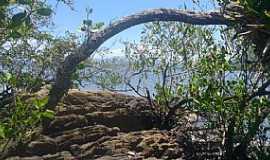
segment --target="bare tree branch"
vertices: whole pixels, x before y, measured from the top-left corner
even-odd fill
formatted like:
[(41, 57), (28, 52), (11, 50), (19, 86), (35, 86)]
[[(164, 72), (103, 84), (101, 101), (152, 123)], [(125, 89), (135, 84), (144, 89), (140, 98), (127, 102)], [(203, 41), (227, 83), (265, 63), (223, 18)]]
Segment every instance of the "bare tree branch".
[(247, 98), (247, 101), (249, 101), (254, 98), (258, 96), (260, 96), (269, 95), (269, 91), (266, 91), (266, 88), (270, 86), (270, 79), (268, 80), (264, 83), (263, 83), (261, 87), (257, 88), (259, 89)]

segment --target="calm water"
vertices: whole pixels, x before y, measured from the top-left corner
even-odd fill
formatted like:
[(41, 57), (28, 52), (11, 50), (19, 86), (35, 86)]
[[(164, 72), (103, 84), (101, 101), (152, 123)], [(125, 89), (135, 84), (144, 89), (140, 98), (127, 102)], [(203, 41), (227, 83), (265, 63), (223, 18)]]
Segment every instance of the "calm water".
[[(149, 73), (147, 80), (142, 81), (142, 91), (141, 94), (144, 90), (145, 92), (145, 89), (143, 89), (145, 87), (149, 90), (151, 94), (154, 94), (155, 92), (155, 84), (159, 82), (160, 82), (160, 78), (163, 76), (158, 76), (150, 75)], [(99, 86), (93, 83), (85, 83), (85, 86), (80, 88), (80, 90), (87, 91), (102, 91), (103, 89)], [(134, 86), (136, 86), (138, 84), (139, 78), (140, 77), (133, 77), (130, 83)], [(128, 86), (124, 85), (119, 85), (115, 88), (118, 89), (125, 90), (130, 89)], [(233, 73), (228, 75), (229, 79), (234, 79), (238, 77), (238, 73)], [(269, 119), (266, 119), (263, 124), (263, 127), (270, 127), (270, 123)], [(129, 92), (121, 92), (119, 93), (123, 93), (131, 95), (137, 96), (139, 95), (132, 91), (127, 91)], [(270, 130), (266, 132), (266, 136), (268, 137), (269, 144), (270, 142)]]

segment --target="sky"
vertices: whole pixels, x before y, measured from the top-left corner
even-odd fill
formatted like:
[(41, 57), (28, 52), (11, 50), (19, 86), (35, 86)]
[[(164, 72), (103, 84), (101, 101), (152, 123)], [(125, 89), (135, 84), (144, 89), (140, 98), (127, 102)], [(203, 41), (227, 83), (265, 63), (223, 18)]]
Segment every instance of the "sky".
[[(95, 22), (103, 22), (107, 24), (124, 16), (141, 11), (146, 9), (161, 8), (177, 8), (182, 7), (185, 5), (191, 9), (199, 9), (193, 5), (192, 0), (74, 0), (74, 12), (67, 6), (61, 4), (57, 6), (53, 20), (55, 24), (53, 28), (55, 36), (61, 36), (67, 31), (79, 34), (79, 29), (83, 21), (86, 17), (86, 8), (92, 8), (93, 12), (90, 18)], [(143, 25), (139, 25), (126, 30), (117, 35), (106, 42), (103, 46), (111, 48), (112, 50), (119, 51), (119, 49), (123, 47), (119, 41), (135, 41), (139, 40), (140, 35)], [(211, 8), (211, 5), (209, 4), (209, 0), (201, 0), (202, 4), (204, 8)], [(52, 2), (56, 0), (54, 0), (48, 0)]]

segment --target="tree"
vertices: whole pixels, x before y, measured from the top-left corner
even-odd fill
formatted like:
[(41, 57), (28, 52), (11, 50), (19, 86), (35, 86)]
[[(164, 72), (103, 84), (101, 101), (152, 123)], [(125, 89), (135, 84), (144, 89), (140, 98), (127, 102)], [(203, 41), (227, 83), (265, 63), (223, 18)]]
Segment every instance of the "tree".
[[(91, 21), (88, 20), (84, 21), (86, 36), (85, 41), (79, 46), (75, 43), (65, 45), (66, 41), (53, 39), (46, 34), (41, 34), (37, 28), (42, 24), (47, 24), (53, 10), (43, 1), (18, 0), (18, 1), (3, 0), (0, 4), (0, 21), (1, 51), (6, 54), (1, 56), (2, 58), (11, 55), (11, 60), (7, 58), (1, 67), (8, 69), (1, 80), (10, 80), (10, 71), (13, 75), (19, 73), (22, 78), (22, 83), (18, 83), (19, 79), (16, 77), (13, 85), (18, 88), (31, 88), (30, 91), (35, 89), (30, 87), (41, 85), (37, 83), (46, 79), (46, 73), (53, 72), (55, 68), (48, 67), (51, 62), (39, 63), (32, 62), (34, 60), (43, 62), (43, 58), (49, 55), (55, 51), (60, 54), (55, 55), (60, 57), (60, 63), (63, 59), (62, 63), (58, 68), (56, 75), (55, 83), (51, 89), (48, 102), (45, 108), (53, 109), (63, 96), (66, 91), (72, 86), (72, 81), (76, 75), (76, 71), (81, 68), (82, 62), (95, 52), (103, 42), (120, 32), (132, 26), (148, 22), (163, 21), (171, 21), (180, 22), (197, 25), (226, 25), (237, 29), (237, 35), (241, 35), (251, 39), (256, 46), (255, 54), (258, 58), (258, 63), (262, 65), (262, 71), (266, 73), (269, 68), (267, 62), (269, 59), (269, 29), (268, 25), (269, 21), (269, 1), (265, 0), (247, 0), (233, 1), (237, 3), (229, 3), (229, 0), (218, 0), (223, 8), (221, 11), (207, 13), (203, 13), (183, 10), (165, 9), (157, 9), (145, 11), (140, 13), (125, 17), (109, 25), (108, 27), (102, 28), (102, 24), (93, 26)], [(245, 77), (236, 83), (231, 85), (215, 80), (218, 73), (229, 71), (226, 67), (226, 60), (223, 55), (218, 53), (213, 49), (214, 54), (203, 55), (198, 64), (201, 72), (199, 77), (192, 77), (192, 81), (190, 89), (190, 93), (197, 104), (211, 106), (209, 100), (218, 106), (225, 103), (222, 98), (227, 95), (219, 96), (220, 92), (225, 92), (226, 87), (237, 95), (228, 100), (235, 100), (234, 105), (237, 108), (236, 113), (243, 112), (251, 106), (261, 105), (263, 106), (255, 117), (254, 121), (243, 139), (237, 147), (233, 149), (233, 154), (226, 156), (231, 158), (237, 151), (246, 152), (247, 145), (256, 134), (258, 128), (261, 123), (269, 113), (268, 102), (263, 99), (259, 102), (255, 101), (260, 98), (269, 94), (267, 90), (270, 82), (266, 80), (261, 82), (261, 87), (256, 87), (252, 94), (248, 94), (246, 87), (247, 83), (242, 83)], [(31, 43), (27, 40), (37, 40), (45, 45), (49, 44), (53, 45), (40, 52), (42, 56), (34, 54), (30, 54), (31, 58), (28, 57), (29, 52), (35, 52), (35, 48), (25, 49)], [(164, 99), (157, 99), (162, 103), (168, 103), (167, 95), (170, 95), (170, 90), (167, 90), (165, 85), (162, 85), (160, 94), (166, 95)], [(230, 122), (227, 128), (236, 128), (239, 116), (232, 116), (229, 120)], [(28, 73), (34, 68), (29, 69), (24, 73), (25, 69), (23, 68), (25, 64), (31, 66), (27, 64), (33, 64), (39, 69), (33, 74)], [(233, 143), (227, 141), (227, 154), (229, 151)], [(14, 68), (9, 65), (14, 62), (12, 58), (19, 64)], [(232, 130), (228, 131), (228, 138), (237, 131)], [(24, 83), (27, 79), (33, 81), (30, 85)], [(214, 70), (213, 66), (222, 68), (218, 72)], [(209, 89), (210, 95), (202, 93), (201, 92)], [(207, 63), (205, 59), (210, 57), (212, 63)], [(167, 66), (162, 72), (166, 75), (167, 71)], [(209, 78), (215, 82), (210, 86)], [(245, 119), (246, 114), (240, 116)], [(18, 10), (19, 5), (23, 10)], [(16, 54), (22, 51), (22, 55)], [(11, 80), (4, 83), (12, 83)], [(215, 108), (215, 112), (221, 108)], [(67, 3), (70, 1), (60, 0)], [(216, 89), (222, 87), (221, 91)], [(72, 50), (65, 50), (70, 47)], [(220, 98), (223, 100), (220, 105)], [(210, 113), (209, 108), (205, 109)], [(209, 96), (215, 97), (209, 99)], [(201, 111), (205, 108), (199, 108)], [(45, 76), (40, 79), (41, 75)], [(224, 112), (217, 112), (219, 114)]]
[[(175, 116), (177, 108), (172, 106), (174, 99), (178, 99), (188, 102), (187, 92), (183, 91), (183, 87), (189, 83), (191, 78), (190, 77), (196, 70), (194, 65), (202, 55), (208, 52), (214, 43), (213, 32), (218, 32), (212, 27), (202, 27), (174, 22), (154, 22), (146, 25), (142, 33), (140, 42), (136, 43), (125, 42), (125, 48), (126, 58), (129, 62), (128, 71), (123, 75), (125, 84), (137, 93), (137, 94), (157, 103), (161, 107), (160, 110), (161, 128), (169, 129), (176, 126)], [(158, 108), (156, 105), (154, 108)]]
[[(10, 144), (20, 145), (23, 144), (31, 138), (34, 128), (39, 125), (41, 121), (44, 117), (49, 118), (53, 118), (54, 112), (45, 109), (44, 107), (47, 102), (47, 98), (30, 100), (25, 98), (25, 94), (39, 90), (41, 86), (53, 80), (57, 64), (59, 63), (52, 60), (60, 60), (65, 54), (69, 54), (67, 48), (71, 49), (74, 45), (72, 38), (63, 39), (54, 37), (42, 29), (42, 27), (51, 25), (51, 17), (53, 13), (52, 7), (45, 1), (41, 0), (1, 0), (0, 3), (0, 78), (1, 93), (4, 90), (1, 94), (0, 103), (0, 148), (1, 152), (0, 160), (8, 154)], [(70, 0), (60, 0), (55, 2), (57, 3), (61, 1), (70, 6)]]
[[(221, 28), (205, 27), (201, 27), (171, 22), (156, 22), (146, 25), (141, 35), (141, 41), (134, 43), (125, 42), (125, 51), (128, 62), (127, 73), (114, 68), (110, 73), (119, 74), (124, 78), (123, 82), (132, 90), (140, 96), (147, 98), (152, 106), (160, 122), (158, 127), (162, 129), (170, 129), (176, 126), (179, 122), (177, 117), (181, 117), (181, 113), (186, 109), (192, 112), (197, 112), (204, 121), (200, 128), (207, 129), (216, 129), (219, 133), (219, 139), (224, 141), (223, 150), (224, 155), (228, 160), (241, 155), (247, 157), (247, 149), (250, 149), (249, 140), (245, 141), (247, 137), (253, 137), (264, 138), (259, 132), (263, 130), (255, 127), (265, 128), (265, 125), (259, 123), (260, 111), (266, 109), (269, 103), (267, 96), (270, 92), (265, 92), (263, 88), (268, 85), (269, 72), (263, 68), (258, 57), (254, 56), (254, 48), (249, 41), (239, 38), (234, 39), (231, 43), (232, 37), (235, 33), (233, 29), (225, 31)], [(246, 143), (247, 148), (239, 149), (239, 144)], [(109, 82), (111, 78), (108, 76), (103, 77)], [(112, 83), (108, 83), (108, 88), (111, 88)], [(218, 32), (222, 37), (217, 39)], [(262, 149), (261, 155), (266, 154)], [(254, 142), (258, 139), (249, 139)], [(210, 137), (206, 133), (205, 137)], [(266, 148), (262, 144), (261, 148)], [(250, 153), (254, 153), (254, 148)]]
[[(269, 7), (263, 8), (266, 12), (255, 12), (261, 10), (264, 2), (266, 5), (268, 1), (263, 1), (259, 5), (254, 1), (237, 1), (238, 4), (233, 3), (227, 4), (228, 1), (220, 1), (224, 6), (225, 10), (221, 12), (202, 13), (198, 13), (190, 11), (163, 9), (148, 10), (140, 13), (125, 17), (120, 20), (97, 32), (91, 33), (78, 49), (77, 49), (75, 53), (66, 57), (61, 68), (58, 69), (56, 78), (56, 82), (50, 92), (49, 101), (46, 107), (53, 109), (57, 104), (61, 98), (71, 85), (71, 76), (75, 71), (77, 65), (94, 53), (94, 52), (102, 43), (116, 34), (128, 28), (138, 24), (156, 21), (172, 21), (181, 22), (198, 25), (219, 25), (236, 26), (240, 29), (238, 31), (240, 35), (247, 35), (246, 30), (254, 37), (249, 37), (256, 45), (255, 55), (261, 58), (268, 55), (268, 42), (263, 42), (258, 38), (262, 36), (264, 40), (268, 40), (269, 36), (267, 27)], [(246, 153), (247, 145), (256, 134), (258, 127), (269, 113), (269, 109), (266, 104), (256, 116), (256, 118), (252, 128), (245, 134), (246, 136), (234, 150), (233, 148), (233, 153), (226, 156), (229, 157), (234, 156), (236, 152), (240, 152), (240, 156), (242, 156)], [(267, 80), (261, 87), (257, 88), (257, 91), (250, 95), (243, 97), (244, 92), (240, 94), (242, 104), (237, 108), (245, 108), (246, 104), (243, 102), (248, 102), (257, 97), (263, 96), (268, 93), (265, 89), (270, 85)], [(228, 128), (235, 128), (236, 121), (232, 118)], [(212, 55), (217, 62), (222, 57), (216, 57)], [(241, 83), (237, 86), (241, 88), (236, 89), (241, 91), (242, 84)], [(262, 63), (265, 69), (268, 67), (266, 63)], [(228, 142), (228, 150), (232, 145), (232, 143)], [(254, 18), (258, 18), (256, 22), (253, 22)], [(207, 86), (200, 86), (198, 88), (204, 88)], [(207, 79), (200, 79), (199, 81), (204, 81)], [(240, 112), (245, 110), (241, 109)], [(228, 132), (230, 136), (230, 131), (228, 131)]]
[[(46, 1), (18, 0), (19, 1), (3, 0), (0, 4), (0, 14), (2, 17), (0, 27), (0, 55), (1, 61), (0, 65), (1, 69), (0, 77), (5, 77), (6, 73), (12, 76), (9, 82), (5, 82), (5, 84), (11, 85), (15, 88), (21, 89), (25, 89), (29, 91), (38, 89), (43, 83), (47, 83), (53, 79), (53, 73), (57, 64), (53, 64), (52, 59), (56, 59), (61, 54), (63, 55), (68, 53), (60, 53), (56, 48), (60, 48), (59, 44), (65, 39), (61, 38), (55, 38), (50, 33), (43, 30), (42, 27), (51, 25), (51, 18), (53, 13), (52, 6), (48, 5)], [(56, 3), (63, 2), (68, 5), (71, 5), (71, 1), (56, 1)], [(72, 37), (68, 40), (72, 41)], [(67, 46), (70, 48), (73, 46)]]
[(49, 101), (47, 107), (53, 109), (57, 104), (64, 94), (67, 91), (71, 84), (71, 80), (70, 79), (73, 72), (74, 74), (77, 65), (81, 62), (85, 60), (91, 55), (92, 55), (97, 48), (104, 42), (108, 39), (120, 32), (130, 27), (140, 24), (155, 21), (175, 21), (193, 24), (202, 25), (228, 25), (233, 24), (218, 12), (205, 13), (205, 14), (187, 11), (176, 10), (170, 9), (157, 9), (153, 10), (145, 11), (140, 13), (125, 17), (120, 20), (113, 23), (107, 27), (91, 34), (89, 36), (76, 51), (75, 53), (70, 55), (66, 57), (63, 63), (62, 67), (59, 68), (57, 72), (56, 81), (52, 88), (50, 92)]

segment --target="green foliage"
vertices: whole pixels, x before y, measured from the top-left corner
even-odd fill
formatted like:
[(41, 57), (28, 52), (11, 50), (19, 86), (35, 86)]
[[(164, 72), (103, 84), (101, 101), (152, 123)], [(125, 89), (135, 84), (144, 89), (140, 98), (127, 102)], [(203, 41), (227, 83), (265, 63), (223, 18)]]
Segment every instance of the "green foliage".
[(76, 72), (73, 73), (71, 79), (73, 82), (73, 87), (76, 88), (80, 88), (78, 87), (82, 86), (82, 81), (83, 81), (80, 75), (80, 71), (85, 70), (86, 66), (85, 67), (84, 63), (80, 63), (80, 64), (76, 66)]
[[(161, 112), (165, 116), (169, 111), (169, 106), (172, 100), (177, 96), (184, 98), (187, 92), (186, 87), (189, 77), (194, 71), (194, 63), (196, 63), (198, 56), (202, 55), (208, 52), (210, 47), (214, 44), (213, 36), (211, 32), (215, 32), (213, 28), (199, 27), (186, 24), (182, 24), (171, 22), (164, 23), (156, 22), (155, 23), (147, 24), (142, 34), (140, 43), (125, 43), (126, 47), (126, 55), (129, 61), (129, 66), (131, 69), (126, 76), (127, 81), (134, 81), (134, 79), (138, 79), (137, 84), (133, 82), (134, 88), (139, 88), (141, 93), (145, 96), (148, 94), (142, 89), (146, 88), (150, 91), (150, 95), (154, 95), (153, 98), (162, 108)], [(139, 83), (141, 82), (147, 82), (145, 83)]]
[(231, 67), (226, 59), (224, 54), (217, 51), (216, 53), (204, 56), (197, 64), (198, 69), (197, 73), (193, 75), (190, 87), (190, 95), (193, 97), (195, 104), (193, 105), (194, 109), (205, 112), (213, 114), (217, 114), (221, 119), (215, 122), (216, 121), (210, 120), (215, 123), (219, 123), (221, 120), (228, 122), (231, 118), (236, 119), (235, 133), (242, 135), (247, 129), (251, 127), (255, 121), (257, 116), (257, 111), (263, 108), (269, 104), (269, 100), (264, 97), (259, 99), (255, 99), (250, 102), (246, 101), (246, 96), (249, 95), (244, 78), (244, 74), (238, 73), (239, 75), (235, 78), (230, 77), (226, 77), (226, 73), (230, 73), (235, 72)]
[(75, 35), (68, 34), (64, 37), (54, 38), (50, 35), (46, 33), (38, 33), (32, 33), (32, 36), (22, 37), (18, 40), (10, 41), (11, 45), (7, 48), (7, 47), (0, 48), (1, 54), (0, 56), (1, 60), (0, 66), (2, 69), (3, 74), (7, 74), (11, 75), (11, 79), (1, 84), (7, 84), (12, 86), (16, 89), (26, 90), (27, 91), (34, 92), (40, 89), (41, 86), (50, 82), (55, 78), (56, 69), (62, 64), (65, 55), (73, 53), (76, 48), (77, 43)]
[[(12, 87), (12, 89), (15, 93), (14, 97), (8, 97), (8, 104), (0, 102), (0, 150), (4, 149), (10, 141), (16, 142), (14, 144), (23, 143), (30, 139), (34, 131), (43, 119), (52, 119), (54, 116), (54, 112), (50, 110), (46, 110), (44, 106), (47, 102), (47, 98), (43, 99), (33, 98), (27, 99), (29, 98), (20, 95), (24, 93), (35, 92), (43, 85), (50, 82), (54, 78), (57, 66), (59, 68), (65, 54), (73, 53), (76, 45), (74, 38), (70, 35), (63, 37), (56, 38), (50, 33), (43, 31), (44, 26), (52, 25), (51, 18), (54, 12), (52, 6), (47, 3), (47, 1), (39, 0), (0, 0), (0, 78), (0, 87), (5, 89), (5, 86)], [(62, 2), (70, 6), (72, 1), (68, 0), (56, 0), (55, 3)]]
[(86, 18), (87, 19), (83, 20), (82, 28), (81, 26), (81, 31), (86, 32), (88, 36), (91, 32), (95, 32), (101, 29), (104, 25), (104, 23), (102, 22), (93, 23), (93, 22), (90, 18), (91, 13), (92, 15), (93, 10), (90, 8), (86, 8)]
[(97, 80), (96, 83), (100, 85), (98, 86), (101, 86), (102, 89), (106, 89), (106, 88), (108, 89), (109, 88), (113, 90), (115, 87), (116, 86), (122, 83), (122, 78), (119, 74), (112, 72), (113, 73), (102, 74), (101, 72), (100, 76), (97, 76)]
[(39, 8), (35, 11), (38, 15), (43, 16), (50, 16), (52, 13), (53, 12), (51, 8)]
[(123, 85), (125, 76), (123, 72), (124, 67), (122, 66), (127, 66), (128, 62), (122, 57), (110, 58), (107, 59), (103, 57), (107, 55), (109, 51), (110, 50), (104, 49), (100, 49), (97, 54), (102, 57), (98, 58), (88, 59), (87, 61), (77, 66), (77, 71), (73, 76), (73, 84), (75, 84), (75, 88), (79, 86), (83, 87), (87, 85), (91, 87), (92, 85), (97, 87), (103, 90), (117, 91), (124, 90)]
[[(269, 98), (265, 95), (260, 93), (253, 97), (249, 97), (257, 92), (269, 76), (269, 72), (261, 69), (260, 60), (255, 57), (251, 44), (239, 39), (230, 43), (231, 33), (220, 32), (222, 28), (200, 27), (172, 22), (165, 23), (155, 22), (145, 26), (139, 43), (125, 42), (126, 62), (121, 59), (109, 61), (103, 59), (98, 61), (90, 60), (77, 66), (76, 71), (71, 78), (76, 88), (90, 80), (105, 89), (117, 89), (118, 85), (124, 83), (138, 94), (154, 100), (158, 107), (162, 120), (166, 121), (170, 118), (175, 118), (177, 113), (170, 113), (176, 108), (171, 108), (174, 99), (193, 99), (188, 103), (183, 103), (180, 107), (196, 112), (204, 113), (207, 122), (205, 127), (222, 127), (225, 134), (231, 134), (232, 147), (245, 142), (256, 134), (260, 137), (261, 112), (270, 105)], [(54, 11), (44, 0), (0, 0), (0, 65), (1, 69), (0, 84), (12, 86), (16, 90), (34, 91), (44, 84), (54, 79), (56, 68), (61, 66), (65, 56), (76, 53), (79, 38), (73, 34), (67, 33), (67, 36), (56, 38), (48, 33), (41, 32), (39, 28), (50, 24), (50, 19)], [(54, 118), (54, 112), (44, 108), (47, 99), (35, 99), (27, 101), (17, 96), (12, 105), (8, 106), (7, 112), (1, 112), (2, 116), (0, 122), (0, 141), (4, 142), (11, 138), (20, 143), (30, 138), (33, 131), (44, 118)], [(268, 23), (270, 19), (270, 0), (236, 0), (236, 2), (243, 6), (249, 14), (259, 18)], [(89, 17), (92, 13), (92, 9), (87, 9), (87, 17), (83, 22), (81, 30), (88, 36), (102, 28), (105, 23), (94, 23)], [(258, 159), (264, 159), (270, 155), (264, 153), (268, 151), (258, 150)], [(218, 0), (222, 5), (227, 4), (231, 0)], [(123, 71), (123, 66), (128, 66), (128, 71)], [(70, 0), (58, 0), (68, 4)], [(133, 81), (137, 81), (137, 86), (133, 86)], [(153, 90), (149, 90), (149, 86), (153, 86)], [(220, 34), (222, 38), (216, 38)]]
[[(1, 77), (2, 77), (9, 73), (10, 77), (9, 80), (1, 81), (1, 85), (7, 85), (11, 86), (15, 89), (26, 90), (32, 92), (36, 91), (43, 85), (51, 81), (54, 77), (56, 68), (60, 66), (61, 60), (59, 59), (65, 55), (63, 54), (70, 54), (70, 51), (63, 49), (67, 48), (72, 49), (74, 45), (72, 39), (66, 40), (63, 38), (55, 38), (49, 33), (40, 30), (40, 28), (51, 24), (50, 18), (51, 18), (53, 11), (50, 5), (47, 4), (46, 1), (34, 0), (2, 0), (0, 6), (0, 22), (0, 57)], [(62, 2), (66, 3), (68, 2), (64, 1)]]
[(261, 18), (264, 20), (269, 24), (270, 24), (270, 1), (268, 0), (237, 0), (237, 1), (240, 5), (244, 6), (247, 11), (251, 13), (251, 14)]
[(42, 2), (43, 1), (21, 0), (2, 0), (0, 4), (0, 17), (2, 17), (0, 21), (1, 35), (0, 39), (1, 41), (9, 39), (15, 39), (31, 34), (35, 28), (35, 27), (39, 26), (39, 22), (45, 22), (50, 15), (51, 17), (52, 11), (52, 9), (47, 4)]
[[(179, 107), (190, 109), (192, 111), (202, 113), (206, 122), (204, 127), (225, 127), (224, 134), (231, 134), (232, 146), (236, 146), (240, 143), (246, 143), (249, 136), (256, 136), (261, 137), (259, 127), (262, 122), (260, 119), (262, 110), (268, 107), (270, 102), (266, 95), (262, 95), (251, 97), (259, 89), (269, 76), (269, 72), (263, 71), (261, 65), (260, 60), (254, 54), (254, 48), (249, 42), (239, 38), (230, 43), (231, 36), (235, 33), (232, 31), (223, 31), (222, 28), (198, 27), (170, 22), (166, 23), (155, 22), (146, 25), (139, 43), (125, 43), (126, 56), (129, 61), (129, 72), (125, 72), (124, 78), (124, 82), (129, 82), (133, 81), (133, 90), (140, 95), (147, 97), (147, 91), (150, 91), (153, 98), (160, 107), (156, 107), (160, 113), (162, 120), (174, 119), (178, 116), (170, 112), (177, 110), (171, 107), (175, 99), (188, 100)], [(150, 84), (154, 86), (154, 90), (151, 90)], [(140, 83), (145, 81), (150, 81), (150, 83)], [(138, 86), (134, 82), (136, 78)], [(216, 38), (218, 34), (221, 38)], [(162, 124), (170, 124), (166, 122)]]
[(11, 139), (17, 142), (22, 143), (30, 139), (32, 133), (37, 126), (42, 120), (42, 119), (47, 118), (51, 119), (54, 118), (54, 112), (50, 110), (45, 110), (44, 106), (47, 102), (47, 98), (41, 99), (36, 99), (34, 98), (33, 100), (23, 101), (21, 98), (17, 97), (14, 103), (15, 104), (10, 104), (8, 113), (3, 117), (1, 117), (0, 126), (0, 141), (5, 142), (5, 140)]
[(253, 16), (254, 17), (256, 17), (263, 21), (264, 23), (269, 24), (270, 24), (270, 1), (268, 0), (217, 0), (221, 5), (225, 5), (230, 3), (231, 2), (237, 3), (238, 4), (244, 7), (245, 12), (246, 12)]
[(170, 101), (174, 96), (174, 95), (170, 89), (171, 88), (166, 87), (166, 86), (164, 87), (159, 84), (156, 84), (155, 88), (156, 92), (155, 97), (155, 101), (160, 105), (167, 105), (168, 101)]

